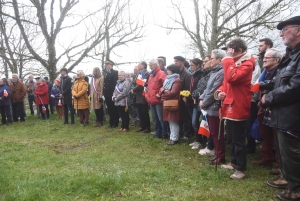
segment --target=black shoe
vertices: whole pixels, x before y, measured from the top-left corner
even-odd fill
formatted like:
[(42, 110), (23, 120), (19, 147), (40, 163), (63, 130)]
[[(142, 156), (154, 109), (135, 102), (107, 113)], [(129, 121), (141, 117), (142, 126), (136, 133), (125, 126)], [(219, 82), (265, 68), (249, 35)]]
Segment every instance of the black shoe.
[[(168, 135), (164, 135), (163, 134), (162, 139), (169, 139), (169, 136)], [(175, 142), (175, 141), (174, 140), (174, 142)]]
[(150, 133), (150, 129), (146, 129), (142, 132), (145, 133)]
[(63, 124), (70, 124), (68, 122), (64, 122)]
[(226, 161), (223, 157), (223, 159), (220, 159), (216, 158), (216, 159), (210, 162), (210, 165), (222, 164), (226, 163)]
[(136, 132), (143, 132), (147, 129), (141, 128), (135, 131)]
[(90, 122), (85, 122), (84, 121), (83, 126), (87, 126), (89, 123)]
[(80, 121), (80, 124), (83, 124), (83, 121)]

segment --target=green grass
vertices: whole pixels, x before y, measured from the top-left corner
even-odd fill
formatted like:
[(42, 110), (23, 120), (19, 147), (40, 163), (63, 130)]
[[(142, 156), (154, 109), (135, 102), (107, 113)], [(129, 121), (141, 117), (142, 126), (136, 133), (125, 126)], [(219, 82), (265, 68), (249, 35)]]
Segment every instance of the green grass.
[[(271, 178), (268, 168), (251, 166), (248, 162), (249, 177), (241, 181), (235, 181), (228, 179), (232, 171), (222, 170), (214, 171), (214, 166), (209, 165), (208, 156), (200, 156), (195, 150), (191, 150), (186, 142), (171, 146), (164, 145), (166, 141), (155, 139), (149, 134), (134, 133), (136, 128), (132, 127), (131, 132), (120, 133), (115, 130), (105, 129), (106, 125), (100, 128), (93, 127), (94, 115), (91, 116), (90, 125), (83, 127), (77, 119), (74, 126), (62, 125), (62, 120), (57, 120), (54, 114), (49, 120), (43, 121), (29, 115), (27, 121), (13, 124), (8, 126), (0, 125), (0, 200), (123, 200), (218, 200), (225, 201), (237, 200), (241, 201), (256, 200), (272, 200), (279, 191), (266, 186), (267, 179)], [(259, 159), (259, 154), (248, 156), (248, 161)]]

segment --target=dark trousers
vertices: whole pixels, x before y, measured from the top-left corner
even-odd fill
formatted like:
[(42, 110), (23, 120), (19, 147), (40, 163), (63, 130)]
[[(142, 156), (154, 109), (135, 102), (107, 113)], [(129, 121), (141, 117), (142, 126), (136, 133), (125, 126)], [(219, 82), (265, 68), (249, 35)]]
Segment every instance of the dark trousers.
[(147, 103), (145, 104), (136, 104), (136, 108), (137, 107), (140, 120), (140, 125), (141, 129), (149, 129), (150, 131), (150, 121), (148, 105)]
[(95, 108), (96, 122), (101, 122), (102, 124), (103, 120), (103, 112), (104, 114), (103, 109), (103, 103), (101, 107), (102, 108), (96, 109)]
[(300, 165), (300, 138), (297, 138), (287, 133), (277, 130), (276, 133), (277, 133), (279, 152), (280, 163), (281, 171), (282, 169), (284, 179), (288, 181), (288, 186), (291, 190), (295, 190), (300, 187), (300, 173), (299, 169)]
[(109, 122), (111, 127), (118, 127), (119, 121), (119, 114), (117, 106), (115, 106), (114, 101), (110, 100), (113, 98), (111, 97), (105, 96), (105, 99), (108, 111), (110, 118)]
[(10, 105), (5, 105), (7, 106), (0, 106), (1, 115), (2, 117), (2, 121), (1, 119), (2, 124), (11, 123), (12, 121), (12, 119), (10, 109)]
[(48, 104), (44, 104), (45, 108), (46, 108), (46, 112), (44, 113), (42, 110), (42, 106), (44, 105), (40, 104), (39, 107), (39, 108), (41, 115), (42, 119), (45, 119), (46, 117), (49, 118), (50, 114), (49, 116), (49, 111)]
[[(208, 116), (207, 116), (209, 123), (209, 127), (210, 133), (212, 137), (216, 150), (216, 156), (220, 159), (225, 159), (225, 146), (224, 129), (224, 120), (222, 121), (220, 130), (220, 134), (219, 135), (219, 130), (220, 120), (218, 117)], [(220, 138), (217, 137), (221, 136), (220, 137)]]
[(182, 119), (180, 123), (179, 122), (181, 133), (183, 133), (183, 135), (188, 137), (189, 135), (190, 137), (191, 131), (192, 126), (191, 121), (192, 118), (189, 111), (189, 107), (187, 106), (186, 105), (183, 101), (180, 101), (180, 108)]
[(49, 96), (49, 101), (50, 99), (49, 105), (51, 114), (55, 113), (54, 112), (53, 105), (52, 98), (53, 97)]
[(268, 162), (272, 162), (274, 158), (273, 148), (275, 147), (276, 151), (275, 155), (276, 165), (278, 168), (279, 166), (279, 158), (277, 149), (275, 145), (276, 131), (275, 129), (263, 124), (262, 125), (264, 115), (261, 113), (259, 114), (258, 115), (259, 129), (261, 138), (263, 139), (261, 146), (261, 152), (262, 160)]
[(125, 129), (129, 129), (129, 113), (128, 109), (126, 112), (125, 110), (126, 106), (117, 106), (119, 113), (120, 116), (122, 120), (122, 124), (121, 128)]
[(74, 109), (72, 105), (73, 104), (65, 104), (63, 105), (64, 109), (64, 118), (65, 118), (64, 122), (67, 123), (68, 123), (68, 116), (70, 110), (71, 119), (71, 123), (74, 123)]
[(35, 98), (32, 94), (32, 96), (28, 96), (28, 100), (30, 111), (32, 115), (34, 114), (33, 103), (35, 103)]
[(79, 115), (80, 121), (80, 122), (84, 122), (83, 121), (87, 123), (89, 122), (89, 109), (88, 108), (86, 109), (79, 109), (77, 110)]
[(246, 121), (246, 129), (247, 139), (247, 143), (246, 147), (248, 152), (252, 152), (254, 153), (256, 149), (256, 144), (255, 140), (251, 135), (251, 129), (253, 124), (257, 117), (258, 109), (257, 103), (253, 102), (251, 102), (251, 106), (250, 115), (249, 117)]
[(25, 121), (25, 115), (24, 106), (24, 102), (20, 102), (16, 103), (12, 103), (13, 117), (13, 121), (16, 121), (14, 122), (18, 121), (19, 116), (20, 117), (20, 121)]
[(236, 165), (236, 169), (239, 171), (245, 171), (247, 162), (246, 157), (246, 142), (245, 144), (246, 139), (245, 126), (246, 121), (234, 121), (227, 119), (226, 128), (226, 132), (229, 137), (230, 137), (231, 141), (231, 146), (230, 150), (231, 162), (232, 164)]

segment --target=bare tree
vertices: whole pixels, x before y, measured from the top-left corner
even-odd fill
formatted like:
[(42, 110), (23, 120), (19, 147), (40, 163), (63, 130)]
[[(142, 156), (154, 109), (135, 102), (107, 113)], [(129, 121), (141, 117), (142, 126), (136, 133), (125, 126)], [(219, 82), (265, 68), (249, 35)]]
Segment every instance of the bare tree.
[[(202, 58), (213, 49), (225, 46), (228, 41), (234, 37), (240, 37), (245, 39), (249, 42), (256, 40), (257, 35), (262, 31), (267, 30), (272, 30), (279, 21), (291, 15), (299, 6), (299, 0), (272, 0), (268, 1), (258, 0), (196, 0), (192, 0), (194, 11), (194, 22), (185, 18), (185, 14), (181, 8), (183, 2), (178, 0), (179, 1), (172, 1), (172, 5), (176, 14), (169, 16), (174, 26), (168, 26), (159, 25), (171, 31), (176, 30), (184, 31), (192, 41), (192, 46), (197, 48)], [(188, 3), (185, 0), (184, 3)]]

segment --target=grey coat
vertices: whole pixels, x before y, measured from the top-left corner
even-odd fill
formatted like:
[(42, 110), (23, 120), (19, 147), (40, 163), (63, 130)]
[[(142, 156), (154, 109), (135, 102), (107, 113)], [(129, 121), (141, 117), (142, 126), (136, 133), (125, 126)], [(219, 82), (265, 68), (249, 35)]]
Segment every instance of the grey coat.
[(130, 97), (131, 81), (129, 79), (125, 78), (121, 80), (118, 80), (116, 86), (120, 89), (121, 93), (117, 92), (116, 87), (113, 93), (112, 99), (113, 101), (116, 97), (117, 99), (116, 103), (115, 101), (115, 106), (129, 106), (130, 104)]
[(218, 117), (218, 111), (220, 106), (220, 102), (217, 100), (215, 100), (214, 95), (215, 91), (221, 86), (224, 78), (224, 73), (221, 62), (215, 67), (213, 68), (210, 74), (210, 76), (208, 80), (206, 88), (202, 94), (199, 99), (203, 101), (202, 106), (207, 112), (208, 115), (211, 116)]

